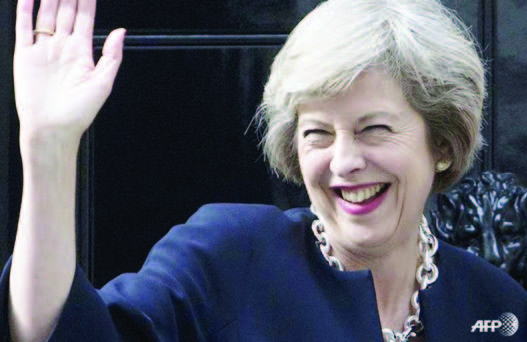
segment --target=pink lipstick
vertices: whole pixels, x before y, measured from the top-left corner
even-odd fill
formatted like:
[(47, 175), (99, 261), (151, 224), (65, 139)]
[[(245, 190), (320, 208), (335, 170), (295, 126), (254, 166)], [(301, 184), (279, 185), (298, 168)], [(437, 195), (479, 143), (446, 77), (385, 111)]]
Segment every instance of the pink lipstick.
[(379, 207), (382, 203), (386, 197), (389, 189), (389, 185), (388, 188), (384, 189), (380, 195), (374, 197), (370, 200), (367, 200), (362, 203), (352, 203), (343, 199), (342, 197), (337, 195), (337, 199), (339, 204), (343, 210), (349, 214), (354, 215), (364, 215), (369, 213), (373, 211)]

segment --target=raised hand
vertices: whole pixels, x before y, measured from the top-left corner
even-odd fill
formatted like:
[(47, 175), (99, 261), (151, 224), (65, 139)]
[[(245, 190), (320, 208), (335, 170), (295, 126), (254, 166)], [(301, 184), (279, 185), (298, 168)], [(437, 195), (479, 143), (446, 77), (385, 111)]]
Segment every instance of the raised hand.
[(35, 32), (32, 23), (34, 0), (19, 0), (17, 9), (16, 42), (14, 60), (14, 74), (16, 103), (21, 126), (21, 136), (45, 134), (61, 135), (65, 138), (80, 139), (81, 135), (90, 124), (109, 95), (122, 58), (123, 41), (125, 32), (122, 28), (111, 32), (104, 45), (103, 54), (96, 66), (93, 59), (92, 46), (93, 30), (96, 0), (42, 0), (38, 13)]
[(75, 224), (76, 153), (82, 134), (91, 123), (110, 92), (122, 58), (124, 30), (113, 31), (105, 42), (102, 59), (94, 66), (92, 50), (92, 40), (95, 9), (95, 0), (41, 0), (34, 32), (32, 22), (33, 0), (19, 0), (17, 9), (16, 40), (14, 62), (15, 94), (20, 123), (20, 145), (24, 176), (24, 187), (16, 241), (12, 259), (10, 279), (9, 323), (12, 342), (46, 341), (58, 320), (69, 293), (76, 269)]

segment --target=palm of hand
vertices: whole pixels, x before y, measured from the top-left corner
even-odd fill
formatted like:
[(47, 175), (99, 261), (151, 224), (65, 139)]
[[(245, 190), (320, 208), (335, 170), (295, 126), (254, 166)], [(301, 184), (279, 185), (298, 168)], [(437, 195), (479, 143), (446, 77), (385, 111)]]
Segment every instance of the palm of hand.
[(78, 36), (63, 37), (56, 35), (38, 42), (31, 46), (25, 46), (15, 51), (14, 62), (15, 90), (17, 107), (21, 124), (25, 129), (36, 130), (67, 130), (78, 135), (82, 133), (90, 124), (107, 97), (111, 89), (113, 79), (104, 78), (96, 73), (91, 50), (91, 40)]
[[(91, 123), (110, 92), (121, 61), (124, 37), (124, 30), (116, 30), (111, 33), (104, 44), (102, 58), (94, 65), (92, 46), (93, 24), (95, 12), (95, 0), (53, 0), (41, 1), (37, 22), (45, 30), (34, 38), (32, 19), (33, 0), (19, 0), (17, 12), (17, 35), (14, 59), (14, 73), (15, 95), (21, 127), (21, 134), (40, 135), (57, 134), (78, 139)], [(56, 33), (51, 29), (56, 27)]]

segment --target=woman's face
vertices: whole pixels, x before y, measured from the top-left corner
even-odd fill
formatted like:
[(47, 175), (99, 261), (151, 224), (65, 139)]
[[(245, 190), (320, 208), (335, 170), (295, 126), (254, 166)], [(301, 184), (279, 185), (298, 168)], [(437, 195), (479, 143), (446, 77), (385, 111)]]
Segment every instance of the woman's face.
[(336, 249), (356, 252), (377, 250), (385, 252), (387, 247), (397, 248), (409, 241), (416, 242), (416, 231), (434, 179), (435, 162), (427, 140), (427, 131), (425, 123), (420, 114), (413, 110), (407, 102), (398, 83), (381, 71), (372, 69), (358, 77), (348, 92), (334, 99), (301, 105), (299, 109), (296, 139), (299, 160), (304, 182), (317, 214), (324, 224), (332, 244)]

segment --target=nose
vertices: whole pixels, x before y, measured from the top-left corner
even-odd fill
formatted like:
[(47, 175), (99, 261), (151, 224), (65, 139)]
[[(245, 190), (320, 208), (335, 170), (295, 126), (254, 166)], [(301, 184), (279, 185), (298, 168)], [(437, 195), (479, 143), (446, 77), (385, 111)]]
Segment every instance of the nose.
[(366, 163), (361, 146), (357, 142), (353, 136), (341, 136), (336, 138), (333, 147), (333, 153), (330, 165), (330, 169), (332, 173), (340, 177), (345, 177), (355, 171), (364, 169), (366, 167)]

